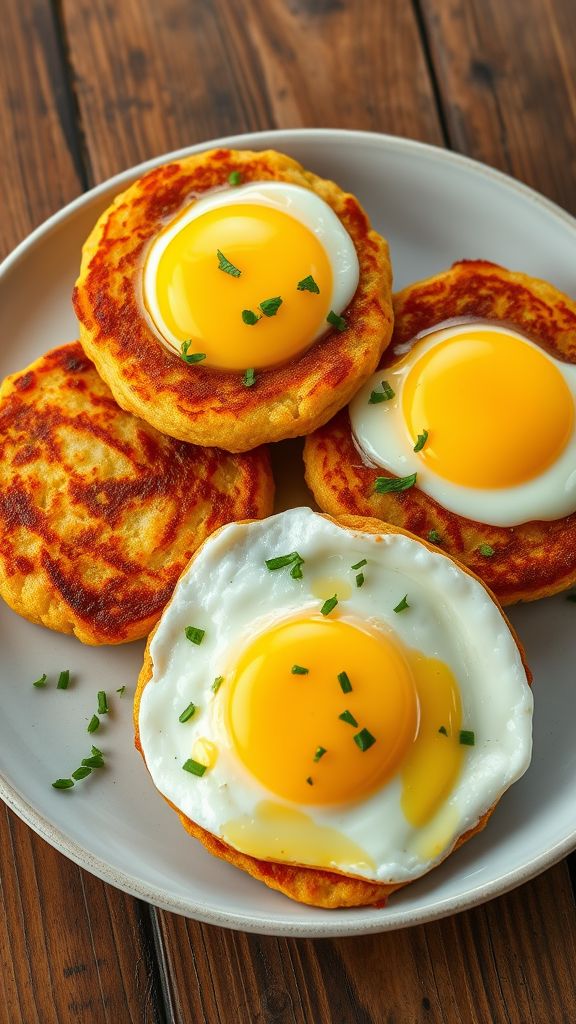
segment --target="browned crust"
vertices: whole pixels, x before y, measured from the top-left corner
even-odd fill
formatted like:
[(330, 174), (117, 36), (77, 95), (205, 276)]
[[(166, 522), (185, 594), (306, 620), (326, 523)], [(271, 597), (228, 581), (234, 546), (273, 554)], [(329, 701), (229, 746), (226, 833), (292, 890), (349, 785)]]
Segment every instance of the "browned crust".
[[(387, 243), (372, 230), (359, 202), (334, 184), (306, 171), (291, 158), (271, 151), (261, 153), (220, 149), (192, 156), (152, 170), (119, 196), (100, 218), (84, 246), (80, 274), (72, 297), (79, 320), (82, 344), (121, 406), (173, 437), (204, 445), (216, 444), (230, 451), (245, 451), (262, 443), (302, 435), (323, 423), (345, 405), (375, 367), (392, 333), (391, 272)], [(273, 180), (291, 182), (312, 190), (330, 205), (351, 235), (360, 262), (360, 284), (345, 314), (349, 327), (343, 332), (330, 330), (300, 357), (281, 367), (258, 372), (256, 384), (248, 389), (242, 384), (241, 375), (198, 365), (190, 366), (160, 344), (144, 316), (138, 296), (143, 253), (150, 239), (193, 197), (215, 187), (227, 187), (229, 173), (239, 169), (243, 182)]]
[[(260, 881), (299, 902), (328, 909), (363, 906), (383, 907), (391, 894), (408, 883), (386, 884), (371, 882), (361, 878), (321, 869), (261, 860), (236, 850), (198, 825), (167, 800), (168, 804), (177, 812), (186, 831), (201, 842), (209, 852), (243, 870)], [(382, 535), (388, 533), (397, 533), (417, 539), (406, 531), (375, 519), (347, 516), (336, 519), (326, 518), (351, 531)], [(153, 673), (153, 664), (149, 649), (155, 629), (148, 639), (135, 693), (134, 712), (135, 746), (146, 761), (140, 740), (139, 713), (142, 694)], [(495, 803), (479, 820), (476, 825), (458, 838), (454, 850), (484, 828), (496, 805)], [(525, 654), (514, 629), (504, 616), (520, 653), (529, 684), (532, 678), (525, 659)], [(458, 565), (466, 573), (477, 580), (473, 573)], [(433, 546), (426, 543), (428, 550), (435, 550)], [(484, 588), (489, 593), (482, 581), (478, 580)]]
[(144, 422), (122, 411), (77, 342), (52, 350), (24, 370), (5, 379), (0, 390), (0, 595), (14, 610), (29, 620), (75, 636), (89, 644), (116, 644), (147, 635), (172, 593), (176, 580), (197, 546), (216, 528), (241, 516), (262, 517), (272, 512), (273, 486), (267, 451), (262, 449), (240, 456), (194, 446), (162, 436)]
[[(503, 604), (534, 600), (562, 591), (576, 582), (576, 513), (551, 522), (534, 521), (510, 528), (489, 526), (448, 511), (417, 488), (397, 494), (375, 494), (374, 477), (391, 473), (365, 467), (353, 443), (347, 409), (341, 411), (333, 420), (306, 439), (304, 454), (307, 481), (320, 507), (332, 515), (372, 516), (399, 526), (424, 539), (432, 529), (440, 534), (442, 550), (454, 556), (483, 579)], [(545, 282), (481, 261), (462, 261), (435, 277), (410, 286), (394, 296), (395, 324), (392, 342), (380, 363), (383, 369), (398, 359), (398, 346), (405, 346), (420, 332), (453, 317), (471, 316), (498, 320), (520, 328), (554, 356), (568, 362), (576, 362), (576, 303)], [(491, 558), (480, 555), (479, 546), (488, 543), (496, 552)]]

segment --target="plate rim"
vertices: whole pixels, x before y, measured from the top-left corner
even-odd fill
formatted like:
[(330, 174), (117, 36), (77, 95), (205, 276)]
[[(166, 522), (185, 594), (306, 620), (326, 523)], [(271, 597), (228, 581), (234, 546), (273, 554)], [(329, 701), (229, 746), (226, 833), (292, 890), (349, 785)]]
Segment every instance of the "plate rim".
[[(0, 771), (0, 797), (21, 820), (59, 852), (104, 881), (139, 899), (166, 910), (206, 923), (257, 934), (309, 938), (332, 938), (392, 931), (437, 920), (472, 908), (504, 894), (558, 863), (576, 847), (576, 830), (524, 864), (508, 871), (491, 882), (475, 886), (462, 895), (448, 897), (425, 910), (386, 910), (386, 918), (373, 908), (351, 909), (349, 923), (338, 917), (332, 921), (315, 922), (313, 917), (308, 921), (294, 923), (287, 917), (251, 918), (240, 912), (221, 913), (199, 903), (172, 896), (166, 891), (113, 866), (68, 836), (33, 806)], [(356, 142), (367, 142), (377, 148), (422, 155), (439, 163), (448, 164), (490, 179), (516, 192), (576, 233), (576, 218), (536, 190), (505, 173), (470, 157), (441, 147), (402, 136), (348, 129), (307, 127), (292, 129), (274, 129), (217, 137), (159, 155), (125, 169), (79, 195), (42, 222), (20, 241), (0, 264), (0, 281), (32, 250), (55, 230), (101, 196), (108, 194), (161, 164), (213, 148), (246, 148), (289, 144), (299, 140), (341, 142), (348, 146)], [(306, 912), (314, 912), (315, 908), (305, 907)]]

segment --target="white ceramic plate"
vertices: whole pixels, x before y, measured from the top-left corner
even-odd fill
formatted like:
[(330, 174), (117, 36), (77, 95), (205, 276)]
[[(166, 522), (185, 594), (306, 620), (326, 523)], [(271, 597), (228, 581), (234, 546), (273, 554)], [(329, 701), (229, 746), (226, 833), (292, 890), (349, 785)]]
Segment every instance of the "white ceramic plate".
[[(536, 711), (534, 761), (527, 774), (502, 800), (487, 829), (430, 875), (392, 897), (387, 908), (327, 912), (298, 905), (212, 857), (184, 833), (175, 816), (156, 793), (132, 744), (131, 699), (144, 645), (94, 649), (23, 621), (5, 607), (0, 608), (0, 760), (2, 797), (32, 828), (67, 856), (110, 883), (163, 908), (212, 923), (264, 933), (319, 937), (388, 930), (441, 917), (503, 893), (553, 864), (576, 846), (576, 747), (573, 736), (576, 707), (573, 662), (576, 651), (576, 606), (559, 598), (516, 609), (512, 614), (535, 674)], [(397, 287), (438, 271), (460, 257), (485, 258), (547, 279), (569, 293), (575, 290), (576, 222), (551, 203), (503, 175), (458, 155), (399, 138), (331, 130), (299, 130), (232, 137), (182, 151), (180, 155), (217, 145), (285, 150), (318, 174), (330, 177), (358, 195), (376, 226), (390, 241)], [(112, 197), (157, 160), (124, 173), (75, 201), (28, 237), (0, 268), (1, 375), (21, 368), (48, 348), (75, 338), (77, 327), (69, 299), (84, 238)], [(67, 793), (51, 789), (52, 779), (68, 775), (90, 748), (86, 725), (96, 707), (96, 691), (102, 688), (111, 693), (112, 710), (93, 740), (105, 753), (108, 767)], [(309, 502), (299, 473), (298, 444), (279, 445), (274, 457), (293, 466), (292, 492), (281, 501)], [(67, 692), (55, 690), (55, 674), (70, 667), (74, 681)], [(51, 675), (52, 689), (34, 689), (31, 684), (44, 671)], [(128, 690), (122, 699), (113, 692), (124, 683)]]

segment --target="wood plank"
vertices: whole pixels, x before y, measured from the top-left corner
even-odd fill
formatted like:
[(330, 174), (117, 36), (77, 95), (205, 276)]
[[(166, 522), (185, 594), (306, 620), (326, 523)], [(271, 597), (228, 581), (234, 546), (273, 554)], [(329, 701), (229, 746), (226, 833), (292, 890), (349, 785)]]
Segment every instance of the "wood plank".
[(36, 225), (83, 190), (83, 174), (66, 80), (61, 63), (59, 46), (49, 0), (26, 0), (26, 2), (4, 4), (0, 21), (0, 141), (2, 190), (5, 200), (0, 225), (0, 259)]
[(367, 129), (403, 134), (441, 144), (442, 136), (411, 5), (398, 0), (380, 4), (365, 0), (352, 4), (334, 0), (297, 0), (289, 5), (282, 0), (218, 0), (204, 4), (181, 0), (160, 4), (153, 0), (126, 0), (120, 5), (103, 0), (62, 0), (68, 44), (93, 179), (98, 181), (131, 164), (175, 148), (230, 133), (278, 127), (327, 126)]
[(576, 1006), (574, 904), (566, 864), (560, 864), (526, 886), (483, 906), (441, 921), (392, 933), (335, 940), (298, 940), (233, 933), (158, 911), (158, 933), (166, 958), (173, 1014), (177, 1024), (196, 1020), (209, 1024), (227, 1024), (231, 1020), (302, 1024), (330, 1021), (370, 1024), (396, 1021), (405, 1024), (540, 1024), (542, 1020), (571, 1021)]
[(538, 189), (571, 212), (576, 214), (576, 63), (574, 45), (576, 34), (576, 5), (566, 0), (474, 0), (420, 0), (427, 32), (450, 144), (454, 148), (503, 170)]

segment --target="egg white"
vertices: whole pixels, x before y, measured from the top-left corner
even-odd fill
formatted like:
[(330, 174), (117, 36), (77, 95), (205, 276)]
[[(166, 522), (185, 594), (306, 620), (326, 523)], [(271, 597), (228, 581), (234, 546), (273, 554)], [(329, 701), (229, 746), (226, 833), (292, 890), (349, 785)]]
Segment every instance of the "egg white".
[[(350, 421), (354, 439), (359, 450), (369, 462), (398, 476), (417, 474), (416, 486), (448, 510), (466, 518), (494, 526), (509, 527), (535, 520), (556, 520), (576, 511), (576, 433), (572, 434), (565, 448), (549, 467), (524, 483), (504, 488), (472, 488), (449, 481), (435, 473), (413, 449), (416, 440), (409, 433), (402, 411), (402, 386), (414, 362), (425, 352), (462, 330), (462, 323), (435, 332), (429, 339), (425, 336), (414, 349), (414, 359), (397, 368), (391, 366), (376, 372), (358, 392), (349, 406)], [(498, 326), (499, 331), (518, 338), (548, 357), (562, 375), (576, 404), (576, 366), (564, 363), (549, 355), (519, 332)], [(393, 400), (377, 404), (369, 404), (370, 392), (380, 390), (382, 379), (387, 379), (395, 393)], [(489, 323), (474, 323), (474, 332), (494, 331), (494, 325)], [(486, 414), (498, 416), (498, 409)], [(527, 418), (530, 413), (527, 395)]]
[[(163, 317), (158, 303), (155, 284), (160, 260), (167, 247), (187, 224), (213, 209), (238, 204), (262, 204), (289, 215), (309, 228), (325, 249), (332, 271), (332, 290), (325, 308), (339, 314), (349, 305), (357, 289), (359, 280), (359, 262), (353, 241), (342, 223), (330, 206), (314, 192), (303, 187), (284, 182), (267, 181), (212, 191), (207, 195), (193, 201), (185, 212), (176, 217), (152, 242), (147, 254), (142, 281), (144, 304), (148, 312), (151, 326), (161, 339), (180, 354), (181, 342), (170, 330)], [(315, 340), (328, 330), (324, 324), (311, 340)]]
[[(431, 551), (415, 539), (396, 534), (379, 537), (347, 531), (306, 508), (297, 508), (251, 524), (228, 524), (206, 542), (180, 581), (150, 646), (154, 672), (142, 695), (139, 718), (140, 740), (155, 787), (184, 813), (212, 834), (221, 836), (227, 821), (253, 813), (261, 800), (296, 808), (265, 789), (240, 763), (221, 725), (226, 682), (215, 696), (210, 687), (214, 677), (225, 672), (236, 652), (265, 626), (295, 614), (318, 611), (321, 603), (313, 593), (314, 581), (329, 576), (353, 584), (348, 598), (339, 600), (338, 613), (350, 619), (377, 622), (392, 629), (402, 643), (448, 664), (459, 682), (464, 727), (475, 730), (477, 745), (466, 750), (462, 771), (444, 805), (424, 828), (416, 829), (405, 818), (400, 807), (401, 787), (397, 778), (360, 802), (343, 806), (306, 806), (303, 810), (318, 824), (334, 828), (364, 850), (376, 867), (333, 860), (333, 869), (383, 882), (409, 881), (425, 872), (447, 855), (460, 835), (470, 829), (527, 768), (531, 757), (532, 697), (519, 652), (501, 612), (482, 586), (441, 553)], [(209, 738), (218, 748), (217, 762), (199, 779), (181, 769), (199, 737)], [(287, 570), (271, 572), (265, 567), (265, 559), (297, 549), (305, 560), (303, 579), (294, 581)], [(195, 646), (185, 638), (184, 629), (190, 623), (206, 630), (202, 644)], [(356, 589), (351, 565), (366, 557), (364, 586)], [(179, 723), (179, 715), (192, 700), (199, 709), (186, 726)], [(410, 609), (399, 616), (392, 611), (405, 593), (409, 593)], [(300, 863), (309, 863), (304, 850)]]

